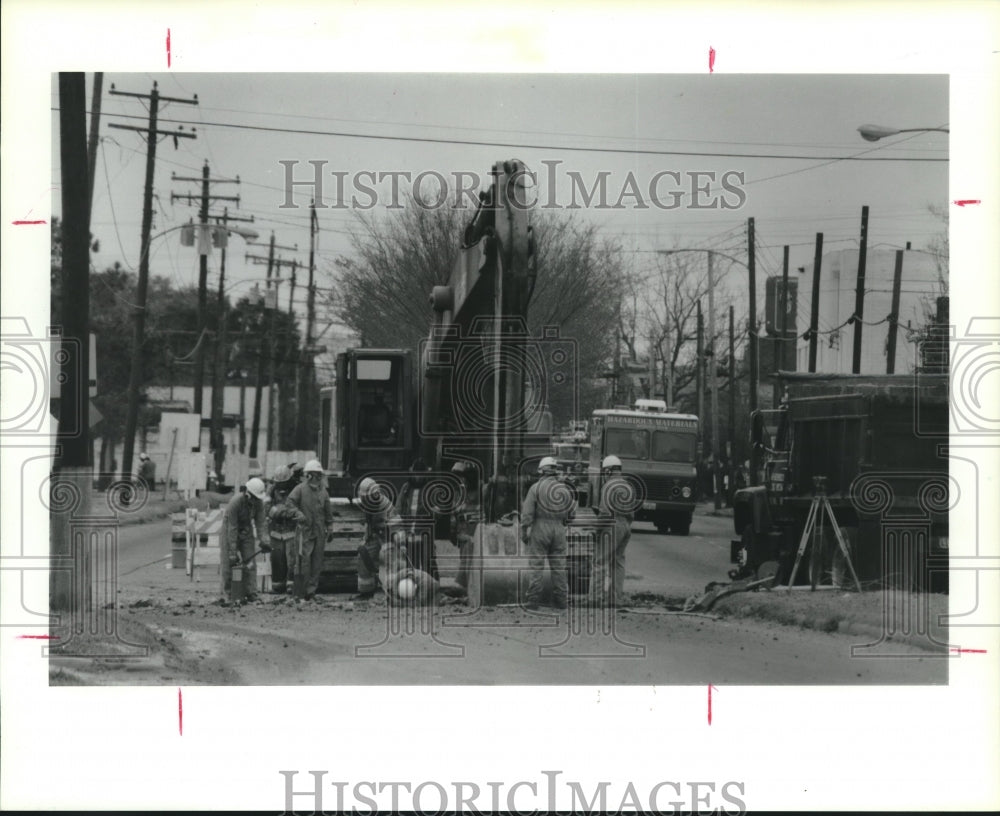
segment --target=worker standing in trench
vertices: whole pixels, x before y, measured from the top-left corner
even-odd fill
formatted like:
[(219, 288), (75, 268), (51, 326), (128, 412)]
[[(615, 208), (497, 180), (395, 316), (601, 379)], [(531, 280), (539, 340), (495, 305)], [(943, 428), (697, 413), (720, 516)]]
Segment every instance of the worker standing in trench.
[(301, 569), (305, 578), (305, 600), (313, 600), (318, 587), (323, 561), (325, 544), (334, 519), (328, 493), (323, 483), (324, 471), (320, 462), (314, 459), (307, 462), (303, 470), (306, 482), (296, 486), (288, 496), (288, 503), (302, 514), (304, 520), (300, 522), (298, 534), (301, 540), (301, 559), (296, 558), (295, 572)]
[[(623, 477), (621, 460), (615, 454), (604, 457), (602, 464), (603, 482), (598, 509), (598, 519), (613, 519), (613, 526), (609, 529), (601, 528), (593, 577), (592, 598), (596, 603), (617, 606), (625, 603), (624, 583), (626, 572), (626, 561), (625, 552), (630, 539), (630, 533), (636, 506), (636, 490), (633, 484)], [(605, 595), (605, 581), (608, 587)]]
[(575, 497), (569, 487), (557, 478), (558, 464), (554, 457), (546, 456), (540, 461), (538, 469), (541, 478), (530, 487), (523, 503), (520, 520), (522, 539), (527, 541), (530, 574), (526, 608), (537, 609), (541, 603), (545, 564), (547, 559), (552, 579), (552, 605), (557, 609), (567, 609), (568, 603), (567, 547), (565, 524), (574, 514)]
[(298, 552), (296, 537), (296, 526), (305, 520), (303, 514), (286, 500), (294, 486), (292, 471), (288, 466), (281, 466), (276, 470), (271, 495), (271, 506), (268, 512), (269, 532), (271, 545), (272, 589), (273, 594), (284, 594), (291, 591)]

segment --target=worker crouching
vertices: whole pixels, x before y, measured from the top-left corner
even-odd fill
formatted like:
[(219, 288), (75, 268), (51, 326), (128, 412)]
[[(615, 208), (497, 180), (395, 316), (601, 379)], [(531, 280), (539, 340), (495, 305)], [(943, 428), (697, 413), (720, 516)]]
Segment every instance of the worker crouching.
[(439, 583), (431, 575), (411, 564), (406, 547), (402, 542), (404, 535), (397, 532), (390, 542), (381, 548), (379, 570), (379, 577), (386, 594), (387, 601), (390, 605), (399, 606), (411, 605), (418, 606), (436, 605)]

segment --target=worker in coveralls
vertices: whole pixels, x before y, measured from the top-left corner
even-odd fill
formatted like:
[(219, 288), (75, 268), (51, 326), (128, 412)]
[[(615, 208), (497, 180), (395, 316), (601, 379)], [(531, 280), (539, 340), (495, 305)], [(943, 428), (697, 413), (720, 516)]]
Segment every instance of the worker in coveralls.
[(609, 455), (602, 462), (602, 486), (598, 509), (599, 519), (613, 520), (613, 528), (601, 528), (598, 539), (593, 579), (592, 596), (595, 602), (621, 606), (625, 601), (624, 586), (626, 570), (625, 551), (630, 539), (631, 529), (637, 502), (637, 492), (634, 485), (622, 476), (622, 462), (617, 456)]
[(291, 468), (282, 465), (276, 470), (270, 496), (271, 504), (268, 513), (268, 521), (271, 551), (270, 557), (272, 572), (272, 593), (283, 594), (292, 590), (292, 582), (298, 550), (296, 535), (297, 527), (305, 518), (301, 512), (288, 502), (288, 496), (295, 485)]
[(301, 513), (303, 518), (298, 525), (299, 546), (301, 550), (301, 559), (296, 552), (295, 571), (302, 569), (305, 580), (305, 600), (314, 599), (322, 569), (325, 544), (334, 517), (327, 490), (324, 484), (324, 470), (319, 461), (314, 459), (307, 462), (303, 470), (306, 481), (293, 488), (286, 502)]
[(263, 481), (255, 477), (246, 482), (244, 491), (237, 494), (229, 503), (224, 514), (220, 537), (221, 556), (220, 560), (222, 594), (231, 601), (232, 569), (236, 566), (244, 566), (245, 600), (251, 601), (256, 599), (257, 574), (253, 556), (258, 548), (268, 551), (265, 512), (266, 489)]
[(530, 487), (523, 503), (520, 519), (522, 539), (527, 542), (530, 575), (526, 605), (528, 609), (538, 608), (541, 603), (545, 564), (547, 559), (552, 579), (552, 605), (558, 609), (566, 609), (568, 602), (567, 545), (564, 523), (573, 516), (575, 501), (574, 493), (557, 478), (558, 464), (553, 457), (547, 456), (540, 461), (538, 469), (541, 478)]
[(365, 477), (359, 484), (357, 494), (365, 519), (365, 539), (358, 549), (358, 594), (351, 600), (370, 600), (377, 590), (379, 581), (379, 567), (381, 550), (389, 537), (389, 519), (393, 511), (392, 502), (373, 479)]

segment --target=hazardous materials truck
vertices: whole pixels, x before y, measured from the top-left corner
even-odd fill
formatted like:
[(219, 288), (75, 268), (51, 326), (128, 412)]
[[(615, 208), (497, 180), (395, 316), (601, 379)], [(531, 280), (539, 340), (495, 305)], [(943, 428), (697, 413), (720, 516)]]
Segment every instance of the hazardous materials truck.
[[(633, 478), (640, 489), (639, 502), (635, 512), (636, 520), (653, 522), (659, 532), (688, 536), (696, 502), (696, 455), (699, 421), (696, 415), (669, 412), (663, 400), (638, 399), (633, 408), (598, 409), (594, 411), (591, 423), (590, 469), (593, 474), (600, 474), (600, 464), (606, 455), (614, 455), (621, 458), (624, 476)], [(599, 482), (594, 495), (599, 495)]]
[[(751, 433), (753, 486), (737, 491), (734, 498), (734, 539), (730, 548), (734, 579), (773, 574), (780, 585), (788, 582), (812, 513), (827, 501), (845, 542), (852, 563), (863, 588), (896, 587), (921, 591), (947, 591), (949, 484), (947, 450), (949, 427), (948, 375), (944, 374), (888, 375), (796, 374), (782, 372), (776, 375), (782, 399), (779, 409), (758, 411), (751, 415)], [(810, 554), (813, 584), (818, 570), (823, 572), (821, 583), (837, 583), (845, 573), (833, 525), (827, 522), (818, 544), (806, 544), (822, 551)], [(796, 574), (808, 581), (809, 569)]]

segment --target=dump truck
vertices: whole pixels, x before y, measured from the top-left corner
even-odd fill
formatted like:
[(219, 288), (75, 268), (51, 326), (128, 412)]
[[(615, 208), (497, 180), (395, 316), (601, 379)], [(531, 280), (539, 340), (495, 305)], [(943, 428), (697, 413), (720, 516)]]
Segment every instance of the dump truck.
[[(844, 538), (853, 567), (864, 588), (891, 586), (923, 591), (947, 591), (949, 478), (946, 451), (949, 428), (949, 395), (947, 374), (883, 375), (809, 374), (780, 372), (775, 376), (783, 399), (778, 409), (753, 412), (750, 424), (753, 486), (736, 491), (734, 498), (734, 537), (730, 550), (733, 579), (775, 574), (778, 583), (788, 583), (813, 506), (827, 500)], [(815, 570), (823, 571), (823, 583), (839, 584), (846, 572), (833, 529), (828, 521), (817, 544), (807, 543), (814, 569), (798, 572), (803, 581), (816, 580)]]

